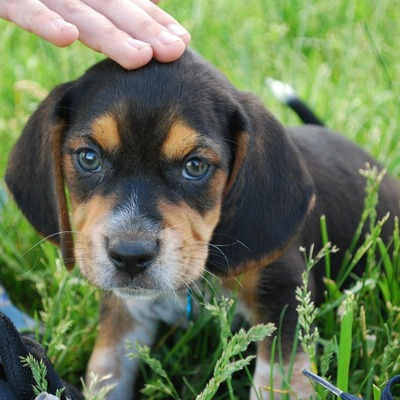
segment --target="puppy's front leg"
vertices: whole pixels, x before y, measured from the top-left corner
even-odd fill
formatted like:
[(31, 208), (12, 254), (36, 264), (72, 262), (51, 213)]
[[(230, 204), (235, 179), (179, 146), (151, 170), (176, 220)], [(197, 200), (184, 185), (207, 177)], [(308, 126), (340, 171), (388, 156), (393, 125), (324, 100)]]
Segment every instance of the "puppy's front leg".
[[(257, 356), (255, 372), (253, 378), (253, 387), (250, 393), (250, 400), (268, 400), (272, 398), (276, 400), (281, 399), (281, 390), (283, 382), (283, 377), (278, 364), (272, 366), (265, 355), (265, 343), (260, 343)], [(290, 398), (296, 398), (306, 400), (313, 395), (314, 391), (309, 381), (302, 374), (303, 369), (310, 367), (308, 356), (300, 350), (296, 355), (292, 368), (292, 373), (290, 383), (291, 392), (289, 394)], [(287, 377), (290, 366), (287, 361), (284, 365), (284, 376)], [(274, 391), (273, 397), (271, 391)]]
[[(255, 322), (260, 323), (273, 322), (276, 326), (281, 328), (275, 333), (280, 337), (276, 344), (280, 344), (280, 349), (277, 348), (274, 355), (275, 365), (271, 365), (272, 347), (274, 337), (268, 337), (262, 342), (258, 343), (256, 365), (254, 377), (254, 389), (252, 389), (250, 399), (252, 400), (259, 399), (266, 400), (273, 399), (278, 400), (282, 398), (282, 390), (288, 385), (283, 385), (284, 382), (290, 386), (289, 398), (308, 399), (313, 395), (314, 391), (309, 380), (302, 375), (302, 371), (306, 368), (310, 368), (310, 362), (308, 357), (302, 350), (299, 344), (292, 364), (291, 359), (297, 322), (297, 313), (296, 309), (297, 303), (295, 296), (296, 285), (280, 286), (276, 289), (269, 289), (266, 284), (259, 292), (258, 301), (258, 308), (255, 308)], [(282, 323), (280, 325), (281, 313), (283, 313)], [(284, 365), (278, 364), (281, 359)]]
[(128, 341), (133, 344), (137, 342), (151, 346), (155, 338), (158, 322), (151, 311), (154, 302), (140, 300), (136, 302), (129, 300), (129, 311), (123, 300), (110, 294), (103, 298), (101, 306), (99, 333), (89, 362), (86, 379), (88, 385), (95, 374), (99, 379), (110, 374), (111, 377), (97, 385), (96, 390), (107, 384), (116, 384), (116, 386), (108, 396), (107, 400), (129, 400), (133, 398), (134, 386), (139, 366), (139, 360), (132, 360), (127, 357), (129, 351), (126, 346)]
[[(273, 263), (264, 268), (247, 272), (239, 278), (241, 286), (237, 289), (239, 297), (243, 302), (246, 310), (245, 315), (251, 324), (267, 323), (271, 322), (281, 329), (275, 333), (279, 338), (280, 350), (274, 354), (275, 365), (271, 365), (273, 341), (275, 337), (268, 337), (258, 344), (256, 367), (253, 382), (254, 383), (250, 396), (251, 400), (260, 399), (267, 400), (272, 398), (279, 400), (281, 396), (284, 379), (288, 379), (292, 353), (298, 317), (296, 309), (298, 304), (295, 294), (296, 288), (302, 284), (301, 275), (305, 267), (299, 251), (289, 252)], [(293, 393), (289, 393), (291, 398), (297, 397), (307, 400), (314, 392), (308, 380), (302, 376), (302, 370), (309, 367), (309, 360), (305, 353), (299, 347), (292, 368), (289, 385)], [(282, 358), (283, 366), (278, 364)]]

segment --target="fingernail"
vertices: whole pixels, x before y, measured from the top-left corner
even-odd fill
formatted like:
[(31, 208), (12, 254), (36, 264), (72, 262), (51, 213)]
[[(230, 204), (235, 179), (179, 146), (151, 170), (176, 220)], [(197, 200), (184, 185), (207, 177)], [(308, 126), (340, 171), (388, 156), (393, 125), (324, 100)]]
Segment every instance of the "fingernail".
[(72, 27), (74, 27), (74, 25), (62, 19), (55, 19), (54, 21), (54, 25), (60, 30), (62, 31), (68, 29)]
[(132, 38), (128, 38), (127, 43), (131, 46), (137, 49), (142, 49), (142, 48), (150, 46), (150, 44), (145, 42), (140, 41)]
[(178, 24), (171, 24), (167, 26), (168, 29), (172, 34), (180, 37), (185, 35), (189, 33), (188, 32), (185, 28)]
[(161, 31), (161, 33), (159, 35), (159, 39), (161, 43), (165, 45), (169, 45), (173, 43), (181, 40), (180, 38), (167, 31)]

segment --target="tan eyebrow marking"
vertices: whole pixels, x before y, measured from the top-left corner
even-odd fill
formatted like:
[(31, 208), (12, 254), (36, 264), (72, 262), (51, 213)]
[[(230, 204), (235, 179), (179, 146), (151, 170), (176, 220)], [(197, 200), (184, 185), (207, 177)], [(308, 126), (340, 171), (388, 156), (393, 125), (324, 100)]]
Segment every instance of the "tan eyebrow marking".
[(117, 149), (121, 144), (121, 139), (119, 131), (119, 125), (117, 120), (115, 116), (109, 113), (107, 113), (99, 117), (94, 120), (91, 126), (92, 136), (93, 140), (97, 142), (100, 147), (106, 151), (111, 152)]
[(172, 161), (181, 159), (189, 153), (200, 144), (200, 136), (198, 132), (181, 121), (177, 121), (172, 125), (162, 146), (161, 153), (167, 160)]

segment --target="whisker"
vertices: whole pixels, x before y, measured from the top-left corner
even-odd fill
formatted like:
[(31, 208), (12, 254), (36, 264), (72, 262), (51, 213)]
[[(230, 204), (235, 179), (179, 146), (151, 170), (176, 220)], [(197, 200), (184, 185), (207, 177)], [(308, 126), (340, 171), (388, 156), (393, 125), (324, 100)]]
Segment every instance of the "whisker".
[(228, 238), (234, 241), (232, 243), (222, 244), (217, 245), (220, 247), (228, 247), (233, 246), (238, 244), (242, 246), (247, 250), (250, 252), (251, 252), (250, 248), (245, 244), (241, 241), (235, 238), (230, 235), (225, 234), (216, 232), (213, 234), (216, 236), (220, 236)]
[(23, 253), (23, 257), (25, 255), (34, 249), (39, 246), (44, 242), (51, 239), (52, 238), (63, 234), (70, 233), (75, 234), (79, 234), (84, 235), (83, 233), (76, 231), (73, 230), (69, 231), (60, 231), (53, 234), (47, 236), (41, 239), (36, 243), (28, 249)]

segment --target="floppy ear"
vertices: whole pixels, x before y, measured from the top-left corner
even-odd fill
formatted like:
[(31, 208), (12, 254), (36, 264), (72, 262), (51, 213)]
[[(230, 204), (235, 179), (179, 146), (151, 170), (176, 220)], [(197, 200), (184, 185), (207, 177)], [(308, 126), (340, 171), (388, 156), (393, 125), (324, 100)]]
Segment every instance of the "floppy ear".
[(72, 83), (67, 83), (54, 89), (30, 118), (21, 135), (11, 152), (9, 159), (5, 177), (7, 185), (17, 204), (34, 228), (47, 239), (61, 246), (64, 261), (68, 269), (72, 268), (74, 263), (73, 248), (73, 242), (69, 219), (67, 202), (64, 187), (64, 179), (62, 167), (62, 155), (61, 151), (63, 135), (67, 125), (64, 115), (64, 94)]
[(221, 219), (214, 232), (210, 248), (207, 268), (217, 275), (235, 275), (256, 267), (263, 267), (281, 255), (287, 248), (301, 227), (310, 208), (314, 197), (314, 185), (300, 155), (281, 125), (253, 95), (240, 93), (240, 114), (241, 126), (235, 134), (234, 159), (222, 206)]

